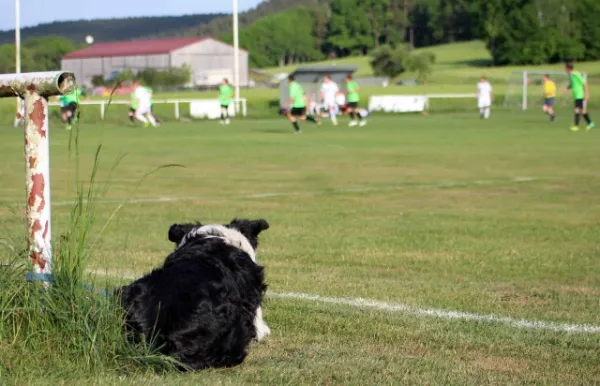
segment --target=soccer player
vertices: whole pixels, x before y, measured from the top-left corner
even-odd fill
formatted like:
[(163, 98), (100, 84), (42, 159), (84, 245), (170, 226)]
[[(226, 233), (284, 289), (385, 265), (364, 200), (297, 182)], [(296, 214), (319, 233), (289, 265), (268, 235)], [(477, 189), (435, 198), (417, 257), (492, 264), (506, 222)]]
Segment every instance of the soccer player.
[(565, 66), (568, 74), (570, 82), (566, 90), (571, 89), (572, 93), (573, 93), (575, 109), (574, 124), (570, 129), (575, 132), (579, 130), (579, 125), (581, 116), (582, 114), (587, 123), (587, 131), (592, 129), (596, 126), (592, 121), (587, 111), (587, 103), (589, 99), (589, 87), (587, 81), (580, 72), (574, 70), (573, 62), (567, 62)]
[(135, 92), (135, 88), (133, 88), (131, 93), (130, 96), (130, 106), (128, 114), (129, 118), (130, 121), (132, 125), (135, 125), (135, 118), (137, 107), (137, 98)]
[(321, 99), (323, 102), (323, 106), (328, 112), (332, 123), (335, 127), (338, 124), (336, 114), (337, 116), (337, 110), (336, 97), (340, 92), (338, 85), (333, 81), (331, 75), (325, 75), (321, 89)]
[(77, 112), (79, 105), (83, 92), (80, 88), (76, 88), (72, 93), (64, 95), (60, 103), (64, 104), (63, 115), (63, 119), (66, 123), (66, 130), (71, 130), (73, 120), (76, 112)]
[(14, 126), (16, 128), (17, 128), (22, 124), (24, 124), (25, 114), (25, 105), (23, 100), (19, 99), (17, 103), (17, 111), (15, 115)]
[(480, 119), (489, 119), (491, 111), (491, 107), (493, 94), (493, 90), (491, 84), (487, 80), (485, 76), (481, 76), (480, 80), (477, 87), (478, 91), (477, 93), (478, 97), (478, 106), (480, 114)]
[(232, 101), (234, 92), (233, 89), (229, 83), (228, 79), (223, 79), (219, 88), (219, 97), (221, 109), (221, 117), (220, 124), (226, 124), (226, 125), (230, 124), (229, 113), (228, 114), (229, 107)]
[(543, 86), (544, 90), (543, 93), (544, 99), (543, 110), (545, 114), (549, 115), (551, 121), (555, 121), (555, 116), (553, 108), (555, 102), (556, 94), (556, 85), (554, 81), (552, 81), (549, 75), (545, 74), (543, 78)]
[(136, 108), (135, 118), (144, 123), (144, 127), (151, 125), (155, 128), (157, 126), (156, 121), (151, 112), (151, 94), (147, 88), (141, 86), (139, 79), (134, 82), (134, 92), (137, 104)]
[(290, 98), (289, 103), (290, 107), (288, 110), (288, 117), (294, 128), (296, 134), (300, 133), (301, 130), (298, 124), (298, 119), (303, 120), (308, 120), (317, 124), (320, 123), (317, 117), (311, 115), (309, 116), (306, 115), (306, 106), (308, 101), (302, 86), (296, 81), (293, 75), (288, 75), (289, 87), (289, 96)]
[[(346, 99), (347, 103), (346, 105), (349, 111), (351, 121), (349, 124), (350, 127), (360, 125), (361, 127), (366, 125), (366, 120), (364, 120), (360, 112), (359, 105), (360, 97), (359, 93), (360, 89), (358, 83), (354, 80), (350, 74), (346, 76)], [(357, 123), (356, 118), (359, 118)]]

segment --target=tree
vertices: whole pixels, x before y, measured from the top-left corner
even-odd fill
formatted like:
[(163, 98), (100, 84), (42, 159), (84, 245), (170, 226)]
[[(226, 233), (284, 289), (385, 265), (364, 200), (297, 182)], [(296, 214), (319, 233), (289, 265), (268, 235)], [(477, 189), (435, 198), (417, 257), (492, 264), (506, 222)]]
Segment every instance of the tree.
[(383, 45), (373, 51), (371, 55), (372, 57), (370, 64), (376, 76), (387, 76), (393, 79), (407, 70), (406, 64), (409, 56), (408, 49), (405, 45), (401, 45), (394, 48), (389, 45)]
[(582, 32), (581, 35), (581, 42), (584, 47), (584, 52), (583, 57), (587, 60), (600, 60), (600, 27), (599, 23), (600, 17), (600, 3), (595, 0), (579, 0), (573, 10), (573, 19), (578, 21)]
[(331, 5), (331, 11), (332, 15), (329, 24), (329, 32), (327, 40), (330, 45), (335, 49), (339, 56), (356, 55), (367, 53), (369, 49), (375, 46), (375, 42), (372, 35), (372, 26), (369, 20), (367, 9), (367, 4), (361, 0), (332, 0)]
[(26, 40), (23, 45), (27, 49), (32, 53), (32, 62), (29, 71), (55, 71), (60, 70), (62, 57), (68, 53), (76, 50), (75, 44), (69, 40), (59, 36), (49, 36), (45, 37), (37, 37)]
[(433, 64), (435, 64), (436, 56), (431, 52), (420, 52), (422, 53), (414, 54), (410, 55), (407, 59), (406, 66), (408, 71), (417, 72), (417, 81), (422, 84), (426, 83), (433, 70)]

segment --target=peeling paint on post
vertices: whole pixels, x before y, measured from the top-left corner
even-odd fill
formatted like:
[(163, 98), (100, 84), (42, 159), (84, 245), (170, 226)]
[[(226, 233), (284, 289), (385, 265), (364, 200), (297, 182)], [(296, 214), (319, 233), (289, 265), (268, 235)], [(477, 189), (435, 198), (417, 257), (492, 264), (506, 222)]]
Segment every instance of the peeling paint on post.
[(27, 242), (29, 257), (36, 273), (51, 273), (52, 252), (51, 247), (51, 218), (50, 193), (48, 97), (73, 92), (75, 85), (75, 79), (73, 73), (55, 72), (44, 72), (42, 73), (31, 73), (0, 75), (0, 98), (17, 96), (25, 99), (25, 152), (27, 204), (27, 221), (28, 225)]

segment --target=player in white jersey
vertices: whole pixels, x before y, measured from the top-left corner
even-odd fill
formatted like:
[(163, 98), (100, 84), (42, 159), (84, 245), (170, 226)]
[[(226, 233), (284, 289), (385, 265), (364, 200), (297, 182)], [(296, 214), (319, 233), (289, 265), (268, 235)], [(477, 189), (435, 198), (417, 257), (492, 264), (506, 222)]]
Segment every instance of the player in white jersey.
[(325, 75), (321, 89), (321, 100), (323, 101), (323, 105), (324, 109), (328, 111), (331, 121), (333, 125), (337, 125), (337, 120), (336, 115), (338, 111), (336, 100), (337, 95), (340, 93), (339, 88), (329, 75)]
[(148, 127), (150, 123), (154, 127), (158, 126), (155, 119), (151, 112), (151, 99), (152, 95), (148, 89), (144, 87), (142, 87), (139, 81), (135, 81), (134, 86), (134, 96), (137, 100), (137, 108), (135, 112), (135, 117), (142, 122), (143, 122), (145, 127)]
[(489, 119), (491, 110), (493, 91), (491, 84), (487, 81), (486, 77), (482, 76), (477, 86), (478, 92), (477, 91), (478, 101), (478, 106), (480, 113), (480, 119)]

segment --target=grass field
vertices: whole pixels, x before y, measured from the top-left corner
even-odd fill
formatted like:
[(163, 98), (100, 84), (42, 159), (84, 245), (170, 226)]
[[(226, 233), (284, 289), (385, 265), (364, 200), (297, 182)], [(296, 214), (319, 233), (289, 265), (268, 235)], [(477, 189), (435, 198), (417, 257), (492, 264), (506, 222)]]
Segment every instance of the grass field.
[[(288, 384), (357, 385), (374, 384), (557, 384), (584, 385), (600, 383), (600, 334), (544, 330), (544, 323), (587, 324), (600, 327), (600, 181), (596, 166), (600, 161), (598, 132), (569, 133), (570, 115), (565, 111), (553, 125), (540, 114), (497, 112), (486, 122), (471, 114), (411, 115), (374, 117), (366, 128), (304, 126), (304, 134), (294, 136), (285, 120), (245, 120), (224, 128), (214, 123), (173, 123), (153, 130), (114, 125), (82, 125), (80, 131), (82, 176), (89, 174), (97, 145), (102, 145), (99, 182), (109, 182), (110, 190), (99, 204), (97, 233), (120, 203), (129, 203), (109, 222), (88, 269), (108, 273), (112, 282), (125, 275), (140, 275), (160, 263), (172, 248), (166, 237), (169, 225), (178, 221), (225, 222), (236, 216), (267, 219), (272, 226), (262, 237), (258, 260), (265, 265), (271, 294), (265, 304), (265, 317), (273, 332), (264, 344), (254, 345), (246, 362), (238, 368), (189, 375), (77, 371), (77, 358), (70, 358), (70, 366), (53, 360), (53, 350), (16, 355), (9, 341), (0, 341), (0, 375), (5, 374), (5, 384), (134, 385), (197, 384)], [(21, 249), (24, 196), (23, 139), (21, 131), (0, 126), (0, 219), (7, 244)], [(57, 237), (65, 230), (74, 190), (74, 161), (68, 150), (69, 134), (56, 127), (51, 136), (53, 234)], [(487, 314), (544, 322), (531, 328), (473, 320), (450, 320), (438, 311), (425, 314), (422, 308), (473, 313), (481, 320)], [(136, 187), (144, 173), (164, 164), (180, 164), (186, 168), (162, 169)], [(301, 293), (334, 298), (343, 305), (299, 298)], [(356, 304), (356, 297), (388, 302), (374, 309)], [(127, 156), (108, 180), (111, 164), (122, 153)], [(397, 304), (412, 307), (412, 311), (391, 306)]]

